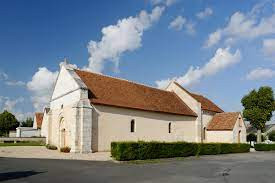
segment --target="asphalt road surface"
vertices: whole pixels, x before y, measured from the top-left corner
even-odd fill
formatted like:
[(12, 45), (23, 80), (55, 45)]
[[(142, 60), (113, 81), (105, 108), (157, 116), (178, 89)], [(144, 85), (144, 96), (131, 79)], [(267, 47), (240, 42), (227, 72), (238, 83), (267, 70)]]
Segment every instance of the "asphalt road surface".
[(233, 183), (275, 183), (275, 152), (256, 152), (254, 153), (236, 154), (212, 156), (195, 157), (183, 159), (162, 160), (161, 162), (136, 164), (107, 162), (84, 161), (64, 160), (30, 159), (0, 158), (0, 182), (25, 182), (36, 183), (43, 182), (48, 183), (61, 182), (70, 183), (72, 182), (83, 183), (87, 182), (92, 183), (102, 182), (121, 183), (133, 183), (137, 182), (148, 183), (154, 182), (159, 183), (172, 183), (176, 182), (185, 183), (195, 183), (206, 182), (213, 183), (218, 182)]

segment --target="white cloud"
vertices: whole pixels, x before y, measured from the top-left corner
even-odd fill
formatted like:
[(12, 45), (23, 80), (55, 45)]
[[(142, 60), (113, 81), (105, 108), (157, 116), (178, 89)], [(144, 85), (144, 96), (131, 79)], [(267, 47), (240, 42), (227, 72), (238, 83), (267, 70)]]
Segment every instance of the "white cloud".
[(171, 29), (180, 30), (184, 27), (183, 26), (186, 22), (186, 18), (182, 17), (183, 16), (180, 16), (176, 17), (171, 23), (170, 21), (169, 28)]
[(17, 119), (17, 120), (22, 121), (26, 119), (28, 117), (32, 117), (32, 113), (30, 112), (23, 113), (18, 107), (17, 105), (19, 104), (23, 105), (21, 104), (26, 100), (22, 97), (20, 97), (15, 99), (11, 99), (8, 97), (0, 96), (0, 112), (6, 110), (14, 114)]
[(167, 6), (171, 6), (173, 4), (177, 2), (177, 0), (151, 0), (151, 2), (154, 6), (155, 5), (163, 4)]
[(199, 19), (203, 19), (207, 17), (212, 15), (213, 14), (213, 10), (210, 8), (204, 8), (206, 9), (202, 11), (196, 14), (196, 15)]
[(35, 110), (40, 111), (42, 111), (45, 106), (46, 105), (50, 102), (50, 98), (53, 91), (54, 84), (56, 80), (58, 74), (57, 70), (56, 72), (53, 72), (44, 67), (40, 67), (37, 72), (33, 75), (32, 80), (27, 83), (27, 87), (30, 92), (31, 90), (32, 96), (31, 98), (35, 109)]
[(5, 110), (12, 111), (13, 111), (13, 110), (18, 103), (20, 103), (24, 102), (24, 98), (22, 97), (20, 97), (14, 100), (12, 100), (8, 98), (7, 99), (4, 103), (3, 109)]
[(216, 44), (220, 41), (221, 37), (221, 33), (222, 31), (220, 30), (218, 30), (210, 34), (208, 39), (204, 46), (206, 48), (210, 47)]
[(0, 70), (0, 82), (1, 80), (5, 82), (6, 85), (11, 86), (24, 86), (25, 84), (24, 82), (20, 81), (10, 80), (8, 75), (4, 72), (1, 72)]
[(195, 23), (189, 21), (189, 23), (188, 21), (185, 25), (186, 31), (187, 33), (193, 35), (191, 34), (195, 34), (196, 30), (195, 32)]
[(245, 14), (245, 13), (240, 12), (236, 12), (231, 16), (229, 21), (227, 25), (223, 28), (219, 28), (214, 32), (209, 35), (208, 39), (205, 44), (205, 47), (210, 47), (216, 44), (224, 38), (228, 41), (228, 38), (236, 40), (243, 39), (254, 39), (258, 37), (273, 34), (275, 33), (275, 15), (274, 11), (271, 15), (267, 15), (266, 17), (261, 17), (259, 16), (263, 10), (265, 8), (270, 6), (264, 6), (269, 3), (271, 2), (269, 1), (265, 1), (265, 4), (261, 3), (254, 6), (251, 11)]
[(241, 52), (237, 49), (234, 54), (230, 52), (230, 48), (225, 48), (227, 49), (218, 48), (215, 54), (202, 68), (198, 67), (194, 68), (193, 66), (190, 67), (186, 73), (182, 76), (170, 78), (162, 80), (156, 81), (156, 83), (159, 88), (163, 88), (169, 84), (169, 82), (173, 81), (173, 80), (178, 82), (180, 84), (186, 86), (190, 86), (198, 82), (204, 77), (210, 76), (215, 74), (220, 71), (234, 64), (238, 63), (241, 59)]
[(0, 71), (0, 80), (7, 80), (8, 79), (8, 75), (4, 72)]
[(117, 70), (119, 63), (119, 59), (121, 55), (125, 52), (129, 51), (133, 51), (141, 47), (142, 43), (142, 38), (144, 31), (151, 27), (153, 23), (157, 22), (165, 9), (164, 7), (156, 6), (149, 15), (146, 11), (142, 11), (135, 17), (130, 17), (119, 20), (116, 25), (111, 25), (103, 28), (102, 31), (103, 36), (99, 42), (94, 41), (90, 41), (88, 47), (88, 51), (90, 55), (88, 67), (85, 67), (85, 69), (96, 72), (102, 72), (104, 68), (105, 61), (110, 61), (114, 63)]
[(275, 39), (266, 39), (264, 40), (263, 41), (263, 49), (264, 55), (271, 58), (275, 60)]
[(189, 34), (193, 34), (195, 33), (195, 29), (194, 28), (195, 24), (193, 22), (189, 21), (188, 22), (186, 18), (181, 16), (178, 16), (169, 24), (168, 28), (173, 29), (179, 31), (183, 29), (184, 27), (186, 31)]
[(9, 80), (11, 81), (6, 81), (5, 84), (9, 86), (25, 86), (25, 82), (21, 81), (15, 81)]
[(275, 70), (270, 70), (272, 69), (259, 67), (255, 69), (250, 71), (246, 76), (246, 79), (249, 80), (261, 80), (270, 79), (274, 77), (275, 77)]

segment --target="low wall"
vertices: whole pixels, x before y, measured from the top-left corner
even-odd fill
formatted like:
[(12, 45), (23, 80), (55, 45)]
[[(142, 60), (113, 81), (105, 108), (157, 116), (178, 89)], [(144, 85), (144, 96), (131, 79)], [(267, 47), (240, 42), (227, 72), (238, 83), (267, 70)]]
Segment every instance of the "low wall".
[(0, 143), (9, 142), (17, 142), (32, 141), (41, 141), (45, 143), (46, 142), (46, 138), (44, 137), (0, 137)]

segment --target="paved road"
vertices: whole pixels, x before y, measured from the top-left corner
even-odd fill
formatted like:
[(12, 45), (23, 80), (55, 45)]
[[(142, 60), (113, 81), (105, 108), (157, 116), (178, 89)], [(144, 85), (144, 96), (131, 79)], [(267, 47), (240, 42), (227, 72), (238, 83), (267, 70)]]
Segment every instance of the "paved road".
[(62, 182), (68, 183), (75, 182), (80, 183), (84, 182), (95, 183), (99, 182), (124, 183), (133, 183), (138, 182), (149, 183), (153, 182), (162, 183), (170, 183), (177, 182), (186, 183), (190, 182), (194, 183), (207, 182), (212, 183), (219, 182), (232, 183), (244, 182), (251, 183), (270, 182), (275, 183), (275, 152), (258, 152), (252, 153), (212, 156), (205, 156), (198, 158), (189, 158), (182, 160), (174, 159), (156, 163), (146, 164), (121, 164), (110, 162), (81, 161), (69, 160), (24, 159), (4, 158), (0, 158), (0, 181), (9, 182), (43, 182), (47, 183)]

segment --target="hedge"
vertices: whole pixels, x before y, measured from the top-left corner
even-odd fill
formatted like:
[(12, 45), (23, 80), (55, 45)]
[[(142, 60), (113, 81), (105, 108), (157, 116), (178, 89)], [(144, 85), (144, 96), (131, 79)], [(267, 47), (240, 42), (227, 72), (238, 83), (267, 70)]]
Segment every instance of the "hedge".
[(275, 144), (255, 144), (254, 147), (256, 151), (274, 151), (275, 149)]
[(198, 143), (176, 142), (167, 143), (163, 142), (149, 142), (140, 141), (136, 142), (111, 142), (111, 153), (113, 158), (119, 161), (136, 160), (154, 159), (163, 158), (183, 157), (201, 155), (211, 155), (232, 153), (236, 153), (249, 152), (250, 146), (249, 144), (236, 144), (214, 143), (204, 143), (202, 144)]

